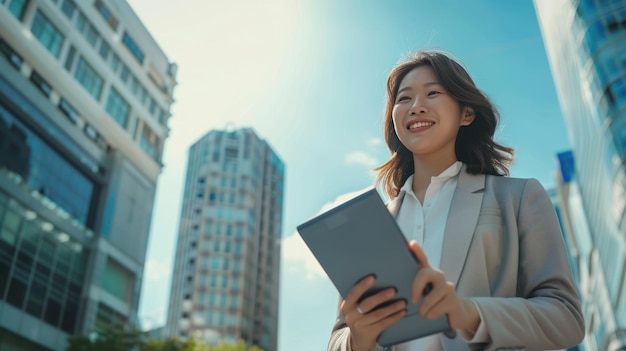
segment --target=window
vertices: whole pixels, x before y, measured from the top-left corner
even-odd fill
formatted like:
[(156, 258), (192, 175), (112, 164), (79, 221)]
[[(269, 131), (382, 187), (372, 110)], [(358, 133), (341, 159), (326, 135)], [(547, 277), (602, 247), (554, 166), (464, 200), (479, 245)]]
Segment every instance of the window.
[(12, 0), (9, 6), (9, 10), (14, 16), (20, 20), (22, 20), (25, 10), (28, 4), (28, 0)]
[(150, 99), (149, 112), (149, 113), (154, 116), (155, 116), (156, 109), (157, 105), (156, 101), (152, 98)]
[(114, 73), (117, 73), (117, 71), (119, 67), (121, 62), (119, 56), (118, 58), (117, 54), (113, 53), (111, 57), (111, 59), (109, 63), (110, 67)]
[(118, 21), (117, 19), (110, 11), (102, 2), (101, 0), (97, 0), (94, 5), (100, 14), (114, 31), (115, 30), (117, 29)]
[(108, 97), (106, 105), (106, 110), (114, 119), (120, 125), (125, 128), (127, 124), (130, 110), (130, 106), (113, 87), (112, 89), (111, 87)]
[(114, 311), (113, 309), (107, 306), (102, 303), (98, 303), (98, 309), (96, 315), (96, 319), (95, 326), (97, 330), (104, 330), (112, 328), (118, 328), (126, 326), (127, 322), (127, 318), (123, 315)]
[(7, 58), (13, 67), (19, 70), (23, 64), (23, 60), (4, 40), (0, 39), (0, 54), (1, 54)]
[(141, 51), (133, 39), (129, 36), (127, 32), (124, 32), (122, 40), (125, 45), (130, 51), (140, 64), (143, 64), (144, 56), (143, 52)]
[(142, 86), (141, 85), (140, 94), (140, 99), (141, 103), (145, 105), (145, 102), (146, 104), (148, 94), (146, 89)]
[(96, 47), (98, 40), (100, 36), (94, 26), (90, 25), (87, 31), (86, 36), (87, 41), (94, 47)]
[(32, 25), (31, 30), (33, 34), (39, 41), (54, 57), (58, 57), (62, 45), (64, 40), (64, 37), (58, 29), (38, 10), (35, 15)]
[(80, 84), (97, 100), (99, 100), (103, 83), (103, 80), (87, 62), (80, 56), (75, 73), (75, 77)]
[(139, 142), (140, 147), (148, 154), (154, 159), (158, 159), (158, 139), (154, 132), (144, 123), (143, 128)]
[(108, 60), (108, 57), (111, 50), (110, 51), (110, 47), (106, 42), (102, 41), (99, 52), (100, 56), (106, 61)]
[(134, 277), (132, 273), (124, 267), (110, 258), (108, 258), (105, 269), (103, 273), (101, 283), (104, 290), (110, 293), (114, 296), (127, 303), (131, 301), (134, 288)]
[(47, 97), (49, 97), (52, 91), (52, 87), (35, 71), (33, 70), (30, 78), (31, 82)]
[(71, 71), (75, 56), (76, 50), (74, 47), (75, 46), (70, 46), (70, 48), (68, 52), (64, 66), (66, 70)]
[(71, 20), (76, 10), (76, 6), (73, 0), (64, 0), (61, 6), (61, 10), (66, 17)]
[[(0, 103), (0, 123), (3, 122), (7, 128), (0, 131), (0, 140), (6, 141), (0, 148), (0, 155), (6, 156), (0, 159), (0, 167), (5, 167), (21, 175), (24, 179), (24, 184), (48, 198), (80, 223), (88, 227), (92, 227), (91, 209), (94, 202), (94, 195), (97, 189), (92, 180), (77, 168), (65, 157), (40, 138), (28, 127), (23, 124)], [(87, 166), (92, 161), (85, 157), (84, 161)], [(68, 151), (73, 153), (72, 146), (68, 142)], [(82, 155), (73, 154), (78, 158)], [(33, 113), (34, 118), (39, 117)], [(20, 99), (15, 102), (21, 103)]]
[(166, 111), (163, 109), (159, 109), (159, 114), (158, 119), (159, 123), (164, 124), (166, 123), (166, 119), (167, 119), (166, 115)]
[(80, 120), (80, 118), (79, 114), (72, 105), (67, 102), (64, 98), (61, 98), (58, 106), (65, 116), (69, 118), (74, 124), (78, 124)]
[(136, 77), (133, 76), (131, 79), (131, 92), (135, 95), (137, 96), (139, 89), (140, 84)]
[(81, 12), (79, 12), (79, 14), (76, 20), (75, 25), (76, 28), (79, 33), (83, 33), (87, 24), (87, 20), (83, 13)]
[(122, 65), (122, 69), (120, 75), (121, 80), (125, 83), (129, 83), (128, 82), (130, 76), (130, 72), (127, 66), (123, 64)]

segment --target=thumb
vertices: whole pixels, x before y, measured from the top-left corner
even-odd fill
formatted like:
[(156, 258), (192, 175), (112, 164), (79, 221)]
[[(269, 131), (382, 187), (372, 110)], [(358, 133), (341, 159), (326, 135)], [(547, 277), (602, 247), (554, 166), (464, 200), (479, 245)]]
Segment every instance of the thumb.
[(421, 267), (420, 268), (426, 267), (430, 267), (427, 257), (424, 252), (422, 248), (415, 240), (411, 240), (409, 243), (409, 248), (418, 261)]

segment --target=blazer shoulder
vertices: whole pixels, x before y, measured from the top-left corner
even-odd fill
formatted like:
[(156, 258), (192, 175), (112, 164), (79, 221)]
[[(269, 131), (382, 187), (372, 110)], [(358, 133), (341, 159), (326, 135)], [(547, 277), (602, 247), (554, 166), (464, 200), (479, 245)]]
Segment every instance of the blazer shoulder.
[(520, 178), (505, 176), (487, 175), (486, 183), (489, 188), (490, 184), (492, 188), (497, 189), (505, 189), (509, 191), (518, 191), (523, 192), (527, 190), (534, 190), (541, 189), (546, 190), (544, 188), (538, 180), (534, 178)]

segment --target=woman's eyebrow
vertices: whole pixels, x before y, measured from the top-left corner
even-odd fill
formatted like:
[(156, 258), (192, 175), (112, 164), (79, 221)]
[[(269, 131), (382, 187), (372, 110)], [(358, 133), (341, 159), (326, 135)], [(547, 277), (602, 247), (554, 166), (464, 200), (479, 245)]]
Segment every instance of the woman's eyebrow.
[(413, 89), (412, 88), (411, 86), (407, 86), (403, 88), (400, 89), (400, 91), (399, 89), (397, 93), (398, 95), (403, 92), (409, 90)]
[[(441, 83), (437, 81), (432, 81), (434, 82), (428, 82), (423, 84), (423, 87), (429, 87), (434, 85), (438, 85), (441, 86)], [(398, 90), (397, 94), (399, 95), (401, 93), (408, 90), (411, 90), (412, 88), (411, 86), (407, 86)]]

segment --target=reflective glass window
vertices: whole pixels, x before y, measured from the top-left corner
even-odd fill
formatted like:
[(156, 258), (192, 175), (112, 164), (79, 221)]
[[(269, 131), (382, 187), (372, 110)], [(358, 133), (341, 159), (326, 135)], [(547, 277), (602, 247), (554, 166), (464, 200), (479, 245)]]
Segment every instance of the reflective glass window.
[(64, 66), (67, 71), (71, 71), (76, 53), (76, 50), (74, 46), (70, 46), (65, 62)]
[(77, 64), (76, 70), (74, 75), (77, 81), (97, 100), (99, 100), (103, 84), (103, 80), (96, 72), (91, 65), (90, 65), (81, 57), (80, 57)]
[(144, 57), (144, 55), (142, 51), (136, 43), (130, 36), (127, 32), (124, 32), (122, 40), (124, 44), (138, 61), (139, 63), (143, 63)]
[(39, 137), (0, 104), (0, 168), (6, 168), (22, 177), (31, 188), (50, 199), (83, 225), (91, 225), (88, 221), (95, 188), (93, 182)]
[(83, 13), (81, 12), (80, 11), (75, 22), (75, 26), (77, 30), (79, 33), (83, 33), (87, 25), (87, 19)]
[(128, 81), (130, 77), (130, 72), (127, 66), (123, 64), (120, 65), (122, 65), (122, 69), (120, 73), (120, 77), (121, 79), (124, 83), (128, 83)]
[(113, 53), (111, 56), (111, 61), (110, 59), (109, 64), (114, 73), (117, 73), (117, 71), (119, 67), (121, 62), (119, 57), (117, 54)]
[(144, 124), (142, 132), (140, 137), (139, 144), (142, 149), (149, 155), (154, 159), (158, 159), (158, 138), (154, 132), (145, 124)]
[(108, 57), (111, 50), (109, 45), (104, 41), (102, 41), (99, 52), (100, 56), (106, 61), (108, 60)]
[(62, 34), (49, 20), (49, 19), (38, 10), (36, 13), (31, 26), (31, 31), (38, 40), (54, 57), (58, 57), (62, 45), (65, 37)]
[(26, 8), (28, 4), (28, 0), (12, 0), (9, 6), (9, 11), (17, 18), (21, 20), (24, 14)]
[(76, 10), (76, 6), (73, 0), (64, 0), (61, 6), (61, 10), (66, 17), (71, 20)]
[(123, 301), (128, 303), (132, 297), (132, 292), (134, 288), (134, 278), (132, 273), (121, 265), (110, 258), (108, 258), (106, 265), (105, 270), (102, 276), (102, 281), (101, 283), (104, 290)]
[(125, 128), (127, 124), (130, 111), (130, 106), (114, 88), (111, 88), (108, 97), (106, 105), (106, 110), (114, 119), (118, 124)]
[(99, 0), (97, 0), (94, 5), (97, 9), (98, 11), (105, 20), (111, 27), (113, 30), (117, 30), (118, 20), (105, 5)]
[(94, 26), (90, 25), (85, 36), (88, 42), (94, 47), (96, 47), (97, 44), (100, 36)]

